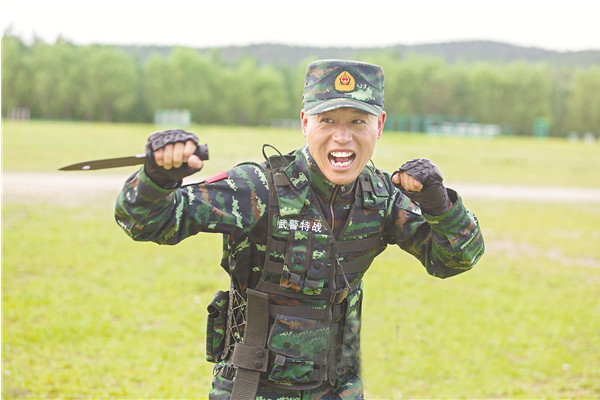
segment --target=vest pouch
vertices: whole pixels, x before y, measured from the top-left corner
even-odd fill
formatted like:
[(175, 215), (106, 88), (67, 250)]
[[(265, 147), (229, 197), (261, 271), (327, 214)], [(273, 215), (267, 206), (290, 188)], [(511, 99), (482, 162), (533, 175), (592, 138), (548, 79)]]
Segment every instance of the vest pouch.
[(207, 319), (206, 346), (206, 360), (210, 362), (216, 363), (223, 360), (223, 354), (225, 346), (225, 340), (227, 332), (227, 315), (229, 296), (229, 292), (218, 291), (213, 298), (207, 307), (208, 315)]
[(320, 385), (323, 379), (320, 366), (325, 357), (329, 344), (329, 327), (320, 321), (296, 317), (277, 315), (271, 330), (267, 344), (268, 348), (276, 354), (272, 357), (273, 363), (268, 375), (269, 382), (288, 387), (308, 388)]
[(324, 287), (327, 273), (327, 262), (329, 257), (330, 239), (328, 235), (302, 231), (291, 231), (280, 282), (280, 286), (283, 290), (287, 290), (308, 295), (319, 295)]
[(315, 385), (309, 385), (315, 378), (315, 370), (314, 362), (309, 360), (301, 360), (289, 358), (290, 357), (281, 356), (273, 366), (268, 376), (269, 381), (279, 385), (291, 388), (293, 387), (305, 389), (320, 386), (322, 379), (315, 380)]
[(310, 295), (320, 295), (324, 286), (329, 274), (331, 272), (328, 267), (328, 262), (330, 258), (330, 254), (331, 244), (333, 239), (328, 235), (324, 234), (313, 234), (311, 242), (311, 255), (312, 255), (306, 274), (306, 282), (304, 290), (304, 293)]
[[(326, 274), (328, 272), (327, 265), (325, 261), (313, 261), (309, 267), (307, 271), (306, 278), (306, 282), (305, 294), (309, 294), (316, 295), (320, 294), (324, 286)], [(306, 289), (307, 288), (313, 289), (309, 293)]]
[(309, 251), (310, 251), (308, 238), (309, 234), (305, 232), (293, 230), (290, 233), (288, 248), (285, 258), (280, 283), (281, 289), (297, 292), (301, 292), (304, 286), (304, 279), (310, 256)]
[(386, 208), (390, 195), (381, 177), (373, 175), (368, 176), (360, 175), (360, 183), (362, 187), (363, 195), (363, 207), (370, 209), (382, 210)]

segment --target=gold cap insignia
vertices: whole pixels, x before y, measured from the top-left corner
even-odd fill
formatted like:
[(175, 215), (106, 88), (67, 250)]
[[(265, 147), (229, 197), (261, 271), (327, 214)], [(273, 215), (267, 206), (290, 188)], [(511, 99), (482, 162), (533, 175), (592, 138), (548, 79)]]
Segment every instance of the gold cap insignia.
[(335, 82), (335, 89), (340, 92), (349, 92), (355, 90), (355, 80), (351, 74), (347, 71), (343, 71), (336, 77)]

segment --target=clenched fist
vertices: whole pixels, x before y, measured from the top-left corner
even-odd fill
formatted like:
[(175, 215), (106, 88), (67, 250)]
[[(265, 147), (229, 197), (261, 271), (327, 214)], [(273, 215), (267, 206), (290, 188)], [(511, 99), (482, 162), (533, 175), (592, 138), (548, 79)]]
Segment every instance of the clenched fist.
[(446, 189), (443, 184), (443, 177), (439, 168), (429, 160), (425, 159), (414, 159), (403, 164), (392, 176), (392, 183), (397, 187), (414, 202), (420, 205), (421, 210), (430, 215), (440, 215), (447, 211), (452, 205)]
[[(165, 131), (156, 132), (149, 136), (146, 148), (146, 156), (145, 171), (150, 178), (161, 187), (170, 188), (179, 185), (184, 177), (191, 175), (201, 169), (203, 165), (202, 158), (207, 159), (208, 155), (201, 154), (197, 136), (192, 133), (181, 130), (167, 130)], [(205, 146), (203, 150), (207, 150)]]

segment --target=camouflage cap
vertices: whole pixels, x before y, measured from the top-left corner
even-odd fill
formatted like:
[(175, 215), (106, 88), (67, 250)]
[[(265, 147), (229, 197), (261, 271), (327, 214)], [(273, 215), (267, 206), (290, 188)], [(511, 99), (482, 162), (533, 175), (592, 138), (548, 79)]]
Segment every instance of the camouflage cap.
[(357, 61), (343, 60), (320, 60), (308, 64), (304, 85), (303, 102), (305, 112), (310, 115), (318, 114), (338, 108), (347, 107), (357, 108), (377, 116), (382, 113), (384, 101), (384, 76), (383, 69), (376, 65)]

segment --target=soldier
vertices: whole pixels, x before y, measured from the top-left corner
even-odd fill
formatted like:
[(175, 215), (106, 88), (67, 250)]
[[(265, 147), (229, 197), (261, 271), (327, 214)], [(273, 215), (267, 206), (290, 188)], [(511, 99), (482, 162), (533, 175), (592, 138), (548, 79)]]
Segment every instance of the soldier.
[(484, 252), (484, 243), (476, 217), (465, 208), (456, 192), (444, 187), (440, 170), (426, 159), (410, 160), (391, 175), (368, 164), (384, 126), (386, 114), (383, 110), (384, 78), (381, 67), (363, 62), (339, 60), (320, 60), (307, 67), (301, 119), (306, 146), (288, 154), (267, 157), (264, 163), (243, 163), (194, 185), (180, 186), (183, 178), (201, 169), (203, 163), (195, 153), (198, 137), (185, 131), (162, 131), (149, 136), (145, 166), (127, 181), (116, 203), (116, 221), (133, 239), (172, 245), (201, 231), (222, 233), (224, 249), (221, 265), (231, 277), (230, 290), (217, 293), (208, 308), (207, 359), (216, 363), (210, 399), (363, 399), (359, 357), (362, 290), (362, 278), (372, 262), (389, 244), (395, 244), (416, 257), (431, 275), (444, 279), (471, 269)]

